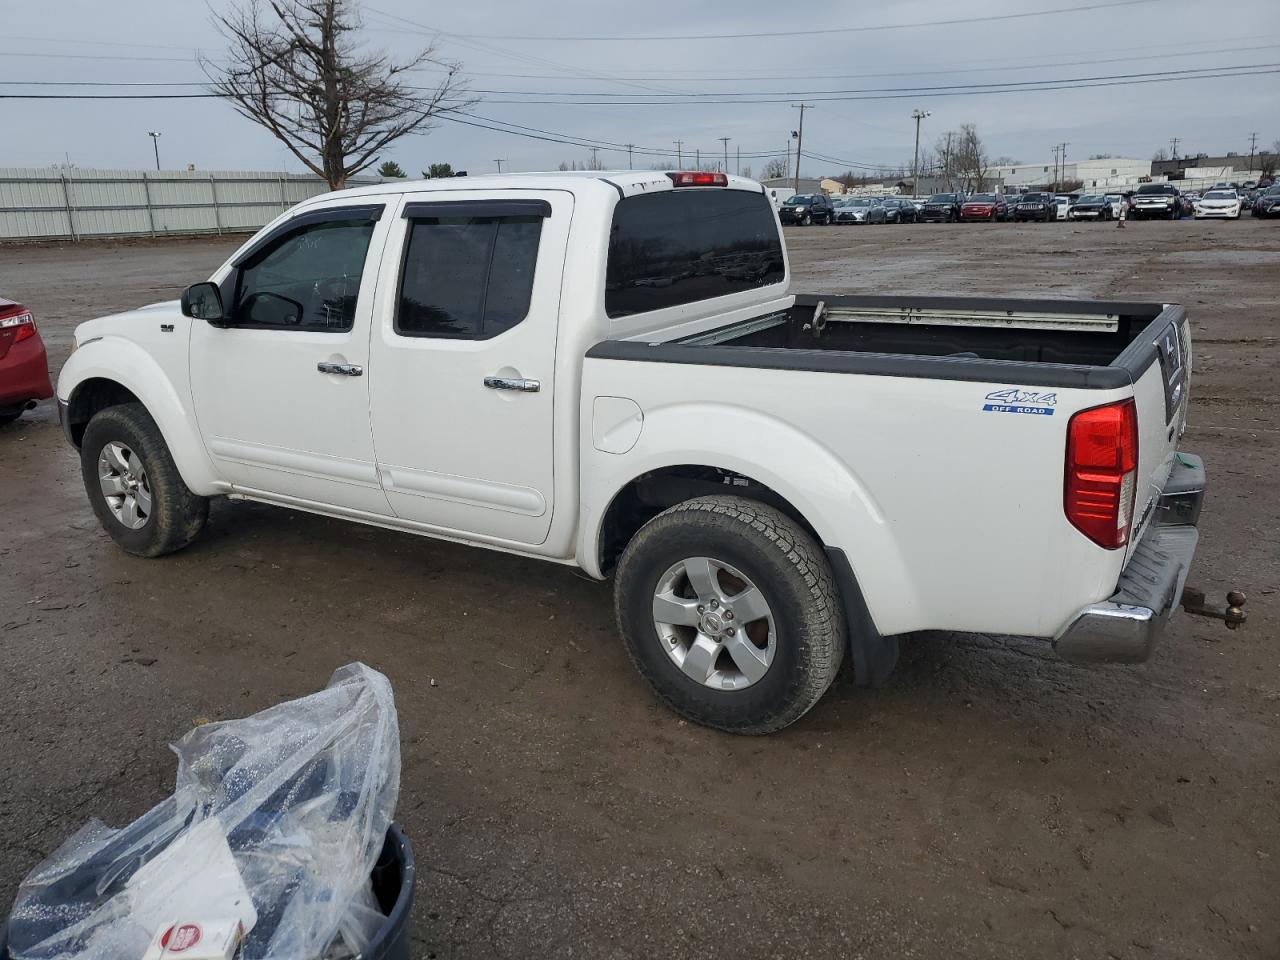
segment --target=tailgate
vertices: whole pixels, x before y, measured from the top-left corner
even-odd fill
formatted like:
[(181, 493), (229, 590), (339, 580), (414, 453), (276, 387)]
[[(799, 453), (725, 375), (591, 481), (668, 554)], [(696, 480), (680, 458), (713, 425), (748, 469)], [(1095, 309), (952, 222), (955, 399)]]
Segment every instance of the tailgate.
[(1137, 522), (1127, 550), (1131, 554), (1153, 517), (1156, 504), (1174, 466), (1179, 441), (1185, 429), (1188, 405), (1191, 364), (1190, 332), (1185, 310), (1167, 309), (1161, 316), (1169, 316), (1168, 324), (1156, 328), (1154, 339), (1148, 334), (1131, 344), (1124, 353), (1149, 354), (1154, 348), (1155, 358), (1134, 383), (1134, 396), (1137, 409), (1139, 440), (1138, 485), (1135, 496), (1134, 511)]

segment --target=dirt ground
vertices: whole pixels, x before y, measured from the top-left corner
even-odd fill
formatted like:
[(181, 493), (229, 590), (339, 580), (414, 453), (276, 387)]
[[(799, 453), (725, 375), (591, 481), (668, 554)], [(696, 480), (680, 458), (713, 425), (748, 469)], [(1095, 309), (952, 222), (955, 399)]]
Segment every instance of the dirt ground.
[[(170, 792), (176, 764), (165, 746), (199, 719), (239, 716), (322, 686), (334, 667), (359, 658), (386, 672), (396, 687), (405, 765), (399, 815), (415, 847), (420, 874), (412, 922), (416, 958), (565, 957), (1276, 958), (1280, 953), (1280, 656), (1276, 648), (1280, 521), (1277, 318), (1280, 295), (1280, 223), (939, 225), (793, 229), (787, 233), (798, 290), (1007, 294), (1176, 300), (1189, 306), (1197, 340), (1189, 449), (1205, 456), (1211, 483), (1193, 581), (1217, 596), (1235, 585), (1249, 591), (1251, 622), (1239, 632), (1180, 616), (1148, 666), (1083, 669), (1054, 660), (1039, 643), (935, 634), (912, 639), (889, 686), (865, 692), (842, 680), (804, 721), (769, 739), (733, 738), (685, 724), (656, 705), (630, 666), (612, 625), (610, 590), (565, 568), (251, 504), (216, 503), (206, 536), (189, 550), (159, 561), (134, 560), (115, 548), (94, 520), (50, 404), (0, 432), (0, 745), (0, 903), (8, 903), (24, 873), (90, 816), (121, 825)], [(227, 256), (234, 241), (211, 240), (0, 248), (0, 291), (35, 309), (57, 370), (77, 321), (175, 295)]]

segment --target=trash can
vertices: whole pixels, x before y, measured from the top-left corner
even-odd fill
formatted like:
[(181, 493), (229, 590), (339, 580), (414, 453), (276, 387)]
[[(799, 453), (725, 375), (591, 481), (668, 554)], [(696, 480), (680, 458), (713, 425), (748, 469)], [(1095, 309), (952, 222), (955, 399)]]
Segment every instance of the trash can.
[[(393, 823), (388, 830), (382, 851), (371, 873), (372, 892), (380, 908), (386, 916), (386, 920), (373, 940), (367, 953), (363, 954), (359, 960), (410, 960), (409, 920), (416, 881), (416, 868), (411, 845), (397, 824)], [(8, 947), (8, 922), (0, 924), (0, 960), (12, 960)]]

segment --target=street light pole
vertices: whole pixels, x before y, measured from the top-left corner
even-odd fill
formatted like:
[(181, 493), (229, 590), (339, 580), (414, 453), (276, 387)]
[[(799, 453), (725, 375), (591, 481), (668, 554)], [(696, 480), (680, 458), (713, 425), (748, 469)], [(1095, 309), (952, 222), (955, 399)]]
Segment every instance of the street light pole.
[(921, 121), (931, 115), (931, 112), (914, 109), (911, 116), (915, 120), (916, 124), (915, 145), (913, 159), (913, 185), (912, 183), (913, 196), (919, 196), (920, 194), (918, 187), (918, 167), (919, 145), (920, 129)]
[(721, 137), (716, 139), (718, 139), (722, 142), (724, 151), (724, 163), (723, 172), (727, 174), (728, 170), (728, 159), (727, 144), (731, 138), (727, 137)]
[(159, 132), (148, 132), (148, 134), (153, 140), (153, 146), (155, 154), (155, 162), (157, 171), (161, 170), (158, 149), (158, 139), (162, 134)]

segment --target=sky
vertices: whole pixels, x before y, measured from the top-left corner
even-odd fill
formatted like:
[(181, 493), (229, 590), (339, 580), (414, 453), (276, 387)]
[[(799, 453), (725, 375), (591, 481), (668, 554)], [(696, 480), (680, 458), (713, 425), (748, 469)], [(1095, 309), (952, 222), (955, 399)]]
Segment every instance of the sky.
[[(912, 163), (915, 109), (931, 113), (922, 121), (921, 146), (964, 123), (975, 123), (991, 156), (1049, 164), (1053, 145), (1065, 142), (1068, 161), (1099, 153), (1147, 159), (1177, 136), (1179, 152), (1249, 152), (1251, 132), (1264, 147), (1280, 139), (1280, 4), (1273, 0), (881, 0), (813, 0), (793, 6), (755, 0), (613, 3), (603, 0), (428, 2), (421, 0), (356, 0), (366, 47), (404, 58), (431, 44), (438, 58), (458, 62), (476, 103), (468, 109), (473, 122), (505, 128), (505, 133), (448, 121), (391, 145), (382, 155), (414, 175), (434, 161), (471, 172), (546, 170), (591, 157), (589, 148), (516, 135), (512, 123), (540, 136), (608, 144), (635, 143), (634, 166), (643, 167), (680, 159), (722, 157), (727, 136), (730, 170), (750, 166), (758, 177), (768, 155), (781, 156), (799, 122), (794, 103), (806, 102), (804, 143), (806, 176)], [(0, 94), (200, 93), (199, 51), (216, 60), (225, 49), (209, 11), (226, 9), (230, 0), (61, 0), (54, 4), (7, 0), (0, 44)], [(301, 171), (302, 165), (270, 136), (217, 99), (29, 100), (0, 98), (0, 165), (130, 169), (154, 167), (152, 131), (165, 169)], [(626, 150), (600, 149), (599, 161), (610, 169), (628, 166)], [(426, 86), (440, 78), (434, 67), (413, 76)], [(974, 85), (1010, 85), (1001, 92), (978, 93)], [(1028, 82), (1067, 88), (1028, 90)], [(1194, 79), (1168, 82), (1170, 70)]]

